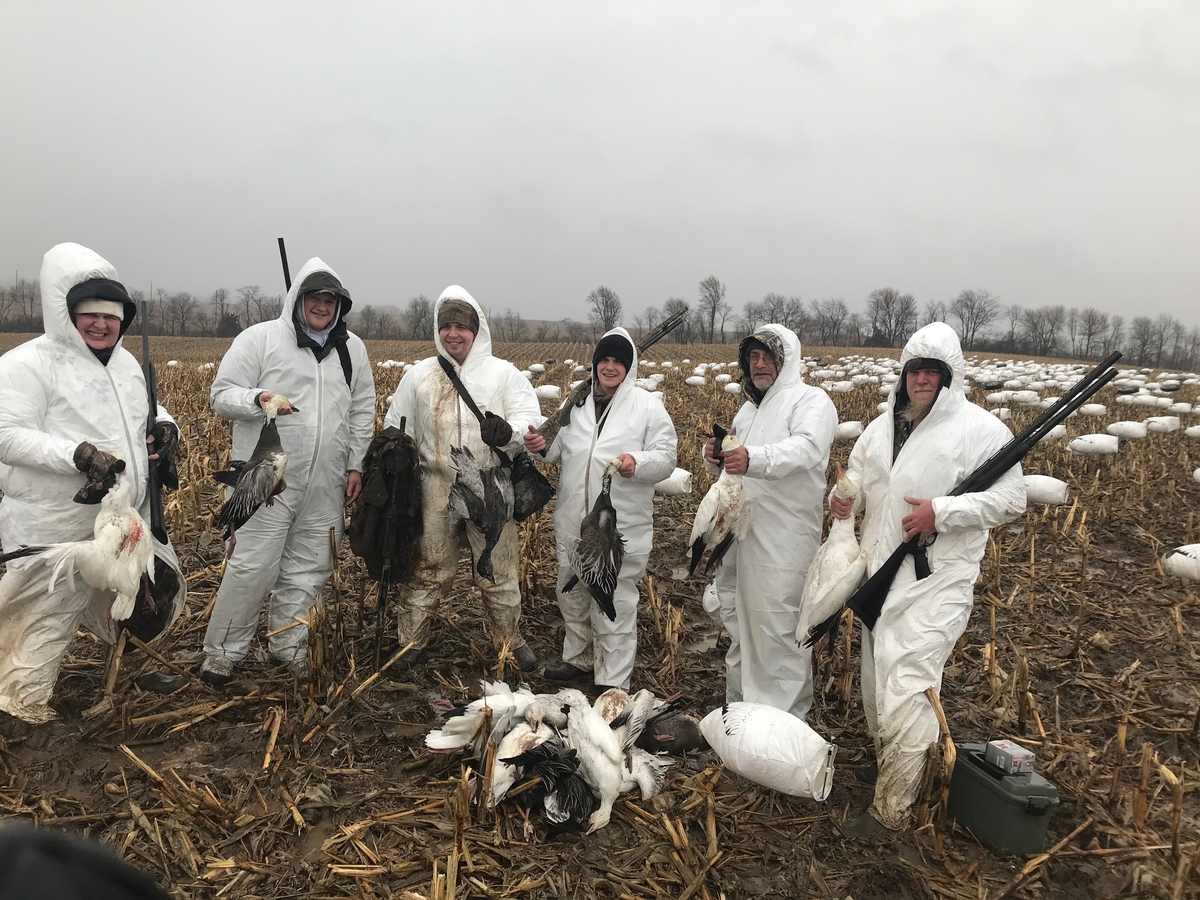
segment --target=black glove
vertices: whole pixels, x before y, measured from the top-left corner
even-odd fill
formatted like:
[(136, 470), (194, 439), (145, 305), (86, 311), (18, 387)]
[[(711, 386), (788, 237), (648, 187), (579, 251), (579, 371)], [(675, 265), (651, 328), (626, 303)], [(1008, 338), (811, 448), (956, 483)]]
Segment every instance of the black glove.
[(512, 441), (513, 431), (508, 422), (491, 412), (487, 412), (480, 426), (482, 439), (489, 447), (498, 448), (506, 445)]
[(86, 440), (79, 445), (74, 452), (73, 461), (77, 469), (85, 474), (87, 482), (77, 493), (74, 498), (75, 502), (86, 504), (97, 504), (115, 484), (117, 475), (125, 470), (125, 461), (97, 448)]
[(157, 454), (159, 458), (151, 462), (156, 463), (162, 486), (170, 490), (177, 489), (179, 483), (175, 455), (179, 440), (179, 429), (173, 423), (163, 422), (155, 425), (150, 431), (148, 436), (154, 438), (154, 442), (148, 445), (148, 453)]

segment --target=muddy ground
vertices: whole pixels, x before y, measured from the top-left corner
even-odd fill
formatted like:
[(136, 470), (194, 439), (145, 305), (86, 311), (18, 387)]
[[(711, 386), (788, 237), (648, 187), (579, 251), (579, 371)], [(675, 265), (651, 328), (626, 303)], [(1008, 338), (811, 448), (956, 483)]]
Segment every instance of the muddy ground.
[[(1167, 435), (1112, 461), (1079, 460), (1053, 448), (1037, 449), (1026, 468), (1070, 481), (1076, 507), (1041, 508), (995, 534), (981, 573), (971, 625), (947, 667), (942, 697), (956, 742), (1013, 738), (1038, 752), (1038, 770), (1056, 784), (1062, 803), (1049, 821), (1046, 847), (1074, 835), (1050, 860), (1000, 857), (945, 820), (881, 842), (857, 843), (840, 830), (871, 798), (850, 773), (870, 755), (857, 686), (857, 640), (847, 662), (840, 646), (821, 660), (813, 726), (840, 747), (833, 794), (823, 803), (782, 796), (725, 771), (710, 750), (677, 760), (663, 794), (647, 804), (630, 797), (618, 802), (611, 825), (594, 835), (525, 840), (513, 802), (488, 811), (463, 799), (459, 758), (426, 754), (421, 737), (439, 720), (431, 701), (476, 697), (480, 677), (506, 676), (480, 623), (463, 560), (457, 589), (444, 607), (434, 661), (414, 674), (367, 683), (375, 618), (374, 587), (363, 585), (357, 562), (343, 549), (339, 592), (327, 591), (321, 634), (330, 659), (316, 685), (300, 687), (268, 662), (261, 638), (235, 686), (215, 691), (194, 680), (169, 698), (143, 692), (132, 682), (141, 673), (165, 668), (134, 649), (124, 653), (110, 707), (103, 703), (110, 650), (81, 633), (64, 665), (54, 703), (82, 733), (64, 738), (7, 724), (0, 748), (0, 815), (98, 837), (181, 898), (442, 897), (616, 898), (717, 897), (909, 898), (1195, 896), (1198, 831), (1200, 612), (1195, 590), (1155, 568), (1163, 549), (1200, 539), (1194, 515), (1200, 493), (1190, 474), (1200, 456), (1181, 436)], [(683, 692), (693, 710), (703, 714), (723, 701), (725, 641), (700, 607), (701, 579), (677, 579), (697, 495), (656, 500), (658, 532), (643, 599), (636, 687)], [(186, 672), (197, 669), (207, 606), (218, 583), (222, 547), (205, 519), (199, 519), (179, 549), (189, 576), (189, 609), (157, 651)], [(556, 661), (561, 643), (545, 510), (524, 532), (525, 633), (544, 663)], [(1183, 783), (1177, 840), (1173, 838), (1173, 775)], [(704, 423), (694, 415), (678, 421), (682, 447)], [(535, 690), (554, 688), (536, 672), (526, 678)], [(850, 444), (837, 444), (833, 459), (845, 460)]]

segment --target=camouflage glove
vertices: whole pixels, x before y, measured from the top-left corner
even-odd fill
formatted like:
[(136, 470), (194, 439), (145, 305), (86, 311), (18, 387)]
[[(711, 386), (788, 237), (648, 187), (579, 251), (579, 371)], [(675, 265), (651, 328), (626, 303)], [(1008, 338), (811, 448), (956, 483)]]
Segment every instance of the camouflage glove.
[(508, 422), (491, 412), (487, 412), (483, 420), (480, 424), (481, 435), (484, 443), (493, 448), (499, 448), (508, 444), (512, 439), (513, 431)]
[(86, 440), (79, 445), (74, 452), (73, 461), (77, 469), (86, 475), (87, 483), (75, 494), (74, 501), (83, 504), (97, 504), (115, 484), (117, 475), (125, 470), (125, 461), (109, 453), (100, 450)]

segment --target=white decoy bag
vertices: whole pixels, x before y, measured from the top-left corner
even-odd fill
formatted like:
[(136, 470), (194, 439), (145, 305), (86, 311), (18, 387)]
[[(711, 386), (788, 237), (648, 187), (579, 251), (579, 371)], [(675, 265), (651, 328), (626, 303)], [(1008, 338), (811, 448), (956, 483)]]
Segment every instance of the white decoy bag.
[(680, 495), (692, 493), (693, 474), (685, 469), (676, 467), (671, 475), (655, 484), (654, 489), (656, 493), (667, 495)]
[(1057, 505), (1067, 503), (1069, 499), (1069, 487), (1064, 481), (1048, 476), (1032, 474), (1025, 474), (1023, 478), (1026, 490), (1027, 502), (1031, 504)]
[(802, 720), (784, 711), (760, 703), (736, 702), (711, 711), (700, 723), (702, 734), (725, 765), (735, 773), (749, 780), (785, 794), (822, 801), (829, 795), (832, 784), (837, 747), (825, 740)]

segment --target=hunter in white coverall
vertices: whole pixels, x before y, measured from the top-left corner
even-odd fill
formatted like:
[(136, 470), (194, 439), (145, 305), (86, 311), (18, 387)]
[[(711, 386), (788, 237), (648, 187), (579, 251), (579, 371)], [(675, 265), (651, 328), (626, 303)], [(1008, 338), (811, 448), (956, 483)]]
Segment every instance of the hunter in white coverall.
[[(73, 502), (73, 497), (91, 478), (79, 469), (80, 450), (86, 442), (101, 459), (125, 461), (123, 478), (135, 485), (134, 507), (149, 521), (148, 473), (154, 448), (147, 449), (148, 396), (142, 368), (119, 341), (137, 313), (112, 265), (92, 251), (75, 243), (55, 245), (45, 256), (40, 275), (45, 334), (4, 354), (0, 363), (0, 541), (7, 553), (25, 546), (92, 539), (99, 506)], [(123, 624), (145, 641), (165, 630), (181, 611), (187, 586), (172, 546), (155, 543), (156, 573), (155, 599), (161, 606), (150, 631), (138, 629), (132, 622), (143, 614), (141, 598), (131, 620), (114, 624), (109, 614), (113, 595), (93, 590), (76, 574), (73, 589), (62, 576), (49, 592), (51, 569), (35, 557), (11, 561), (0, 583), (0, 710), (31, 723), (48, 722), (57, 716), (49, 704), (63, 656), (80, 623), (107, 642), (114, 643)], [(173, 421), (160, 405), (155, 429), (173, 449), (179, 433)], [(167, 596), (157, 597), (169, 578), (174, 590)]]
[(360, 493), (363, 460), (372, 435), (375, 407), (375, 381), (364, 343), (345, 326), (353, 302), (338, 276), (319, 258), (310, 259), (297, 274), (278, 319), (254, 325), (239, 334), (223, 358), (210, 392), (210, 407), (222, 417), (233, 420), (233, 459), (249, 460), (264, 423), (263, 395), (283, 394), (296, 410), (277, 419), (280, 441), (288, 459), (285, 490), (237, 530), (237, 545), (227, 563), (205, 636), (201, 678), (216, 684), (226, 683), (248, 652), (265, 596), (272, 594), (268, 623), (270, 655), (302, 681), (307, 679), (307, 626), (303, 623), (334, 567), (329, 529), (338, 543), (344, 530), (344, 507)]
[[(597, 685), (629, 689), (636, 654), (638, 589), (652, 547), (654, 485), (674, 472), (677, 456), (677, 433), (661, 401), (637, 386), (637, 348), (625, 329), (618, 328), (608, 332), (598, 344), (593, 357), (593, 392), (572, 414), (568, 425), (560, 429), (544, 460), (562, 463), (554, 516), (555, 536), (558, 559), (558, 602), (566, 625), (562, 660), (567, 665), (545, 670), (548, 677), (566, 680), (591, 672)], [(627, 457), (612, 484), (610, 497), (626, 548), (613, 597), (617, 618), (610, 622), (581, 583), (567, 594), (562, 590), (572, 574), (569, 549), (579, 538), (581, 521), (590, 511), (600, 490), (604, 467), (617, 456)], [(527, 431), (526, 446), (533, 454), (544, 448), (544, 438)], [(611, 378), (603, 361), (614, 371)]]
[[(743, 340), (738, 353), (745, 401), (732, 423), (741, 447), (726, 456), (725, 466), (730, 475), (742, 474), (746, 504), (754, 504), (749, 534), (732, 545), (709, 593), (716, 592), (720, 602), (720, 615), (731, 640), (727, 656), (727, 700), (763, 703), (804, 718), (812, 705), (811, 653), (796, 646), (795, 633), (806, 572), (821, 542), (826, 472), (837, 419), (836, 409), (825, 392), (801, 380), (801, 344), (796, 334), (781, 325), (767, 324)], [(704, 447), (705, 464), (715, 473), (711, 439)]]
[[(403, 417), (406, 431), (416, 441), (421, 461), (423, 524), (419, 562), (411, 583), (401, 589), (398, 605), (398, 634), (401, 647), (415, 641), (415, 647), (393, 666), (401, 671), (417, 667), (429, 659), (430, 619), (453, 581), (460, 554), (460, 534), (450, 534), (448, 514), (449, 493), (456, 476), (450, 460), (450, 447), (466, 447), (483, 468), (499, 464), (493, 446), (512, 456), (522, 449), (521, 435), (544, 420), (531, 383), (510, 363), (492, 356), (490, 330), (482, 308), (466, 290), (454, 284), (442, 292), (434, 307), (435, 343), (439, 356), (449, 361), (480, 411), (491, 414), (484, 427), (459, 395), (436, 357), (421, 360), (404, 374), (386, 415), (385, 427), (398, 426)], [(497, 648), (506, 641), (523, 672), (533, 671), (539, 662), (518, 627), (521, 609), (517, 524), (509, 519), (491, 553), (495, 583), (478, 575), (472, 564), (472, 576), (481, 593), (488, 632)], [(473, 522), (465, 522), (465, 535), (475, 559), (482, 552), (486, 538)]]
[(966, 398), (965, 363), (956, 332), (945, 323), (933, 323), (914, 333), (900, 356), (905, 372), (888, 399), (888, 409), (869, 424), (852, 449), (847, 474), (860, 487), (854, 502), (831, 497), (831, 512), (842, 519), (865, 507), (860, 544), (868, 554), (867, 575), (873, 574), (904, 541), (916, 533), (938, 535), (927, 551), (932, 575), (917, 581), (913, 558), (905, 558), (873, 630), (862, 633), (862, 691), (867, 723), (877, 751), (878, 775), (872, 807), (852, 825), (852, 833), (865, 834), (903, 827), (915, 800), (929, 744), (938, 739), (939, 727), (924, 690), (940, 690), (943, 667), (970, 617), (975, 583), (990, 529), (1022, 515), (1026, 501), (1020, 464), (1011, 468), (989, 490), (952, 497), (945, 495), (1013, 437), (1007, 426)]

